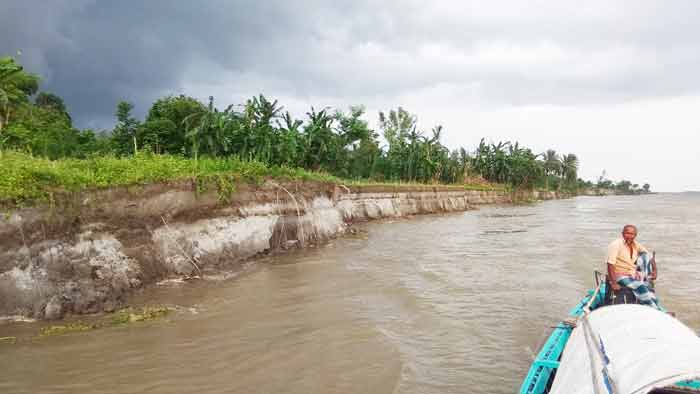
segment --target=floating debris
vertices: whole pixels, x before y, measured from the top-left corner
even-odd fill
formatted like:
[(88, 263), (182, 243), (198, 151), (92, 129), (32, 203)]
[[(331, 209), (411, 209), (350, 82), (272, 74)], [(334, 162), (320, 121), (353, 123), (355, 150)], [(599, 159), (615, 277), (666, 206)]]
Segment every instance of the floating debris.
[(62, 325), (54, 325), (42, 328), (39, 333), (39, 337), (43, 337), (61, 335), (76, 332), (83, 332), (102, 328), (118, 326), (138, 322), (157, 320), (167, 315), (175, 309), (161, 306), (147, 306), (140, 308), (126, 308), (118, 311), (111, 315), (107, 315), (100, 320), (94, 323), (86, 323), (81, 321), (69, 323)]
[(170, 313), (172, 309), (165, 307), (145, 307), (138, 310), (128, 308), (117, 311), (112, 319), (112, 325), (119, 325), (136, 322), (155, 320), (164, 317)]
[(42, 328), (40, 331), (40, 337), (52, 336), (61, 335), (74, 332), (80, 332), (89, 331), (95, 329), (100, 326), (96, 324), (88, 324), (80, 321), (72, 323), (69, 323), (65, 325), (54, 325), (47, 327)]
[(9, 344), (15, 344), (17, 340), (17, 338), (13, 336), (9, 336), (11, 337), (0, 337), (0, 344), (4, 343)]

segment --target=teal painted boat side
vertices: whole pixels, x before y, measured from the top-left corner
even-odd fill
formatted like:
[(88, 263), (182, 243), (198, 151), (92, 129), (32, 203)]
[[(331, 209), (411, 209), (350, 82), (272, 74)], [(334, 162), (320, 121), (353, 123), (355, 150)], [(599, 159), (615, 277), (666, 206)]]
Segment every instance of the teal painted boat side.
[[(559, 360), (571, 334), (573, 328), (563, 323), (559, 323), (554, 329), (533, 362), (520, 388), (520, 394), (545, 394), (551, 377), (559, 365)], [(578, 317), (582, 315), (584, 307), (588, 304), (594, 294), (594, 290), (589, 290), (587, 295), (569, 312), (568, 317)], [(591, 303), (591, 307), (594, 308), (602, 304), (605, 291), (605, 284), (602, 284), (599, 292), (595, 294), (596, 299)]]
[[(560, 322), (554, 329), (533, 362), (520, 388), (519, 394), (546, 394), (551, 377), (559, 366), (559, 360), (571, 334), (573, 328)], [(569, 317), (580, 317), (594, 294), (596, 298), (591, 304), (591, 309), (594, 309), (603, 304), (605, 291), (605, 282), (600, 287), (600, 291), (596, 293), (592, 290), (589, 290), (586, 296), (568, 314)], [(675, 383), (675, 386), (687, 389), (696, 390), (700, 390), (700, 380), (686, 380)]]
[(696, 380), (687, 380), (676, 383), (675, 386), (676, 386), (684, 388), (696, 390), (700, 390), (700, 381)]

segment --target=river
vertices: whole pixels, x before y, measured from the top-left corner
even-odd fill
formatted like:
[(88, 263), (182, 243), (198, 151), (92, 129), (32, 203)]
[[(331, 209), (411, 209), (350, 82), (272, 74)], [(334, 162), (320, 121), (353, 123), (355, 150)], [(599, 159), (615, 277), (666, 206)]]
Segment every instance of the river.
[[(627, 222), (639, 225), (639, 241), (657, 252), (660, 276), (657, 285), (661, 302), (694, 330), (700, 329), (700, 311), (697, 307), (700, 245), (700, 194), (660, 194), (647, 196), (585, 197), (519, 206), (484, 207), (477, 211), (370, 223), (359, 226), (360, 232), (318, 247), (258, 261), (236, 278), (165, 284), (147, 289), (133, 297), (133, 305), (158, 303), (179, 306), (178, 311), (165, 320), (0, 345), (0, 392), (5, 393), (372, 393), (515, 393), (526, 373), (532, 357), (550, 330), (593, 284), (593, 269), (603, 268), (605, 248)], [(15, 335), (21, 339), (37, 333), (40, 323), (0, 324), (0, 336)]]

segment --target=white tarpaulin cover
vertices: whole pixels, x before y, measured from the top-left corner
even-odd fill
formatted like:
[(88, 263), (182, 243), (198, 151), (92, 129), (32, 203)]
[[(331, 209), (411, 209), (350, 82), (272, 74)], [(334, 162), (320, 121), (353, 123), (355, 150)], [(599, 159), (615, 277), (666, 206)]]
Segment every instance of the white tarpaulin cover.
[(656, 388), (665, 387), (682, 380), (700, 377), (700, 338), (690, 329), (672, 316), (647, 306), (637, 305), (614, 305), (600, 308), (580, 319), (566, 346), (550, 393), (557, 394), (638, 394), (645, 394)]

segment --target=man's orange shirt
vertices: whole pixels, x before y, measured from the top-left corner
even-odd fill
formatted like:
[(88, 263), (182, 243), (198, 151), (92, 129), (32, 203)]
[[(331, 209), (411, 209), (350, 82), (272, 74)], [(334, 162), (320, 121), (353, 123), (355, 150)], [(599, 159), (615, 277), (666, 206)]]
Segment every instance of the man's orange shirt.
[(636, 263), (639, 253), (648, 251), (642, 245), (635, 241), (632, 246), (632, 254), (630, 257), (630, 249), (626, 244), (623, 238), (619, 238), (612, 242), (608, 247), (607, 260), (607, 264), (613, 265), (616, 273), (626, 275), (633, 275), (636, 271)]

